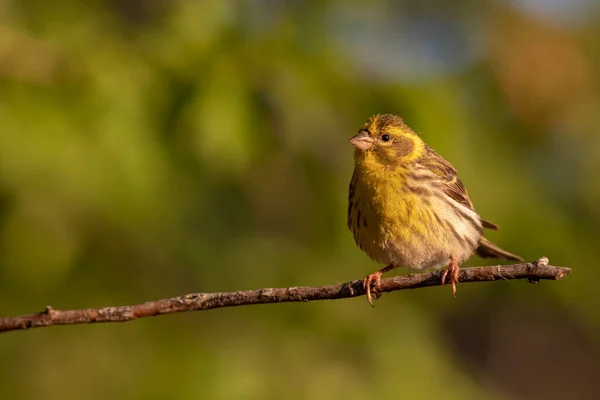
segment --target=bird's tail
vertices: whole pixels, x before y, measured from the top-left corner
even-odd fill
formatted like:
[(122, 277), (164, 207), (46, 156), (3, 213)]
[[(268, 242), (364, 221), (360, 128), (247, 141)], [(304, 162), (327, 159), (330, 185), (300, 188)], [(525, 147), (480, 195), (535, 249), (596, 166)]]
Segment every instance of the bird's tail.
[(523, 258), (516, 255), (508, 252), (502, 249), (487, 239), (482, 237), (480, 241), (479, 247), (477, 249), (477, 253), (480, 257), (487, 258), (497, 258), (501, 259), (518, 261), (523, 262)]

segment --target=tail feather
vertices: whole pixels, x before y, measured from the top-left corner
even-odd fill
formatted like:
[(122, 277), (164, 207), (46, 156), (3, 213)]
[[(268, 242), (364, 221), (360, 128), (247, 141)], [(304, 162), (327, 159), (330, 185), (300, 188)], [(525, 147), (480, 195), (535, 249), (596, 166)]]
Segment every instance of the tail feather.
[(484, 228), (486, 228), (494, 230), (499, 230), (499, 226), (489, 221), (482, 219), (481, 220), (482, 224)]
[(480, 241), (480, 245), (477, 249), (477, 253), (480, 257), (487, 258), (496, 258), (508, 260), (521, 261), (519, 262), (525, 261), (521, 257), (514, 254), (508, 252), (502, 249), (487, 239), (482, 237)]

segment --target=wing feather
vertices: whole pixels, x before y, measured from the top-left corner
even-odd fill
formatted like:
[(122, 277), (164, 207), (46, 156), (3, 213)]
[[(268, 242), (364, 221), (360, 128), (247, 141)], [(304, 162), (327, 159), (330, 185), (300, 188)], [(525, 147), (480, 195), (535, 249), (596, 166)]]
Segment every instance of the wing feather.
[(438, 178), (438, 182), (442, 185), (444, 193), (459, 203), (474, 211), (474, 207), (463, 184), (459, 178), (456, 169), (446, 160), (432, 149), (427, 147), (424, 157), (420, 161), (421, 165), (433, 173)]
[[(421, 165), (433, 173), (439, 180), (443, 188), (443, 192), (451, 198), (472, 210), (475, 211), (473, 204), (462, 182), (458, 176), (456, 169), (446, 160), (432, 149), (427, 147), (424, 158), (420, 161)], [(481, 219), (482, 226), (487, 229), (496, 230), (500, 229), (497, 225), (487, 220)]]

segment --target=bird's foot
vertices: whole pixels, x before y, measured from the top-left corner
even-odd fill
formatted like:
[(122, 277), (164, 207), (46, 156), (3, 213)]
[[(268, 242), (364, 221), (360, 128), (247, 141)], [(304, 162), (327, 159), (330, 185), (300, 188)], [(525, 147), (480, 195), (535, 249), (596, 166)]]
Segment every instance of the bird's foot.
[(452, 294), (454, 298), (456, 295), (456, 286), (458, 283), (459, 267), (454, 258), (455, 257), (451, 257), (450, 262), (447, 269), (443, 272), (441, 280), (444, 286), (446, 282), (446, 277), (449, 276), (452, 287)]
[(389, 271), (395, 267), (389, 264), (388, 266), (365, 277), (363, 281), (363, 287), (366, 293), (367, 299), (370, 305), (374, 308), (373, 298), (375, 293), (375, 297), (378, 298), (380, 290), (380, 283), (381, 277), (384, 273)]
[(363, 287), (366, 293), (367, 299), (370, 305), (374, 307), (373, 299), (372, 296), (372, 292), (378, 294), (380, 288), (379, 284), (381, 279), (382, 274), (380, 270), (376, 272), (371, 274), (364, 278), (363, 283)]

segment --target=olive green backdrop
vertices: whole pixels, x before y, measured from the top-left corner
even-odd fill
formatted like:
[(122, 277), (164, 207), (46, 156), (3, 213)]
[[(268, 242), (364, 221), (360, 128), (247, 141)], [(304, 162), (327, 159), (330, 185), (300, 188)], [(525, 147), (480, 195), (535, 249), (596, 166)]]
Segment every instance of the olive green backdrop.
[[(548, 255), (552, 264), (573, 267), (573, 274), (565, 281), (531, 285), (521, 281), (461, 285), (454, 300), (448, 287), (385, 294), (372, 310), (364, 298), (326, 302), (257, 306), (164, 316), (120, 324), (55, 327), (0, 335), (0, 390), (6, 399), (339, 399), (595, 399), (600, 361), (599, 269), (596, 252), (600, 246), (600, 122), (598, 84), (600, 73), (600, 13), (594, 1), (344, 1), (220, 0), (32, 1), (0, 0), (0, 316), (39, 312), (47, 305), (66, 309), (128, 304), (193, 292), (327, 284), (361, 278), (378, 268), (356, 247), (346, 225), (347, 186), (352, 172), (352, 147), (347, 141), (372, 113), (396, 112), (432, 146), (456, 166), (480, 214), (503, 227), (489, 238), (529, 260)], [(474, 256), (469, 265), (485, 264)]]

